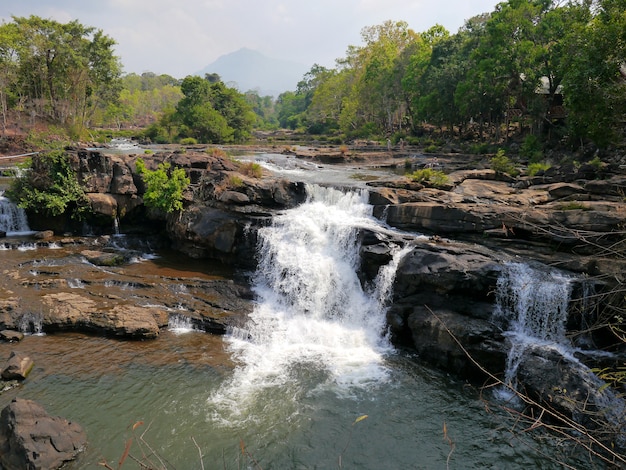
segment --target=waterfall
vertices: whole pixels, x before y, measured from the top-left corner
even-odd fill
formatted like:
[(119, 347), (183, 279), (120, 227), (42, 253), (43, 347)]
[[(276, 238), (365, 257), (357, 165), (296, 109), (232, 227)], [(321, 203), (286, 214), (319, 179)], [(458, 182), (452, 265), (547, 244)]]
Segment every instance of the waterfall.
[[(275, 217), (271, 225), (260, 229), (258, 233), (258, 265), (253, 285), (258, 301), (244, 327), (233, 329), (228, 338), (230, 350), (239, 364), (229, 385), (212, 399), (220, 409), (230, 408), (234, 414), (245, 415), (246, 403), (265, 391), (294, 387), (300, 380), (313, 381), (313, 388), (331, 389), (339, 394), (385, 381), (389, 375), (383, 359), (392, 349), (386, 333), (384, 304), (392, 287), (395, 267), (406, 250), (399, 250), (387, 269), (381, 269), (376, 286), (363, 290), (357, 272), (360, 264), (358, 234), (359, 228), (380, 229), (379, 222), (372, 217), (366, 191), (341, 192), (335, 189), (307, 185), (308, 198), (304, 204)], [(293, 401), (293, 391), (288, 401)]]
[(6, 232), (7, 234), (23, 232), (27, 232), (30, 230), (28, 224), (27, 218), (24, 210), (18, 207), (4, 196), (2, 191), (0, 191), (0, 231)]
[(497, 283), (496, 298), (496, 306), (493, 319), (505, 329), (511, 343), (511, 348), (508, 354), (505, 376), (505, 383), (515, 385), (517, 369), (527, 349), (532, 346), (541, 346), (555, 348), (565, 355), (570, 355), (571, 346), (565, 335), (565, 326), (572, 287), (570, 278), (556, 271), (542, 271), (520, 263), (511, 263), (506, 265)]

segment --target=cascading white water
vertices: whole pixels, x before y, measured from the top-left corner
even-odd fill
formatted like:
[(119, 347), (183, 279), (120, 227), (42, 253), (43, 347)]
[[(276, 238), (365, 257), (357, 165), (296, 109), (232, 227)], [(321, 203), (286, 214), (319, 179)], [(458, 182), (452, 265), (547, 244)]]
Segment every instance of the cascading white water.
[(496, 304), (494, 311), (494, 320), (505, 328), (511, 343), (511, 348), (508, 354), (505, 382), (514, 386), (518, 367), (525, 353), (529, 347), (538, 345), (557, 349), (562, 353), (569, 356), (571, 346), (565, 335), (565, 326), (572, 287), (570, 278), (556, 271), (542, 271), (521, 263), (511, 263), (506, 265), (497, 283)]
[[(399, 251), (387, 270), (380, 270), (380, 280), (371, 291), (363, 290), (357, 272), (359, 257), (358, 228), (380, 228), (372, 215), (365, 191), (342, 192), (331, 188), (307, 186), (308, 200), (302, 205), (274, 218), (272, 225), (259, 230), (258, 263), (254, 284), (258, 302), (244, 328), (233, 330), (228, 339), (230, 349), (240, 364), (226, 390), (219, 391), (212, 399), (222, 412), (226, 407), (235, 415), (246, 417), (247, 409), (260, 393), (290, 387), (304, 374), (310, 383), (306, 387), (322, 389), (328, 386), (339, 393), (385, 381), (388, 376), (383, 357), (392, 350), (385, 331), (384, 304), (392, 285), (397, 263), (406, 250)], [(228, 416), (231, 422), (238, 416)]]
[(26, 232), (30, 231), (28, 224), (27, 218), (24, 210), (18, 207), (4, 196), (2, 191), (0, 191), (0, 230), (9, 234), (15, 233)]

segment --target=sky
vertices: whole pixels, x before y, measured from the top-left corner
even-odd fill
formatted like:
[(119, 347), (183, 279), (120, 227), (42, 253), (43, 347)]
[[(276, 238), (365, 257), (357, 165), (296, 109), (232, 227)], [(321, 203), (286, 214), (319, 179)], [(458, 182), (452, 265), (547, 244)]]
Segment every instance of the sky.
[(437, 24), (441, 24), (452, 33), (456, 33), (466, 20), (476, 15), (493, 10), (500, 1), (489, 0), (177, 0), (0, 0), (0, 21), (10, 22), (12, 16), (20, 17), (34, 15), (64, 23), (76, 19), (82, 24), (100, 29), (116, 41), (115, 52), (121, 59), (125, 73), (154, 72), (180, 78), (196, 73), (222, 56), (244, 47), (258, 51), (271, 58), (293, 61), (309, 67), (315, 64), (333, 68), (336, 60), (345, 57), (348, 46), (362, 46), (361, 30), (365, 27), (383, 24), (386, 20), (405, 21), (415, 32), (422, 32)]

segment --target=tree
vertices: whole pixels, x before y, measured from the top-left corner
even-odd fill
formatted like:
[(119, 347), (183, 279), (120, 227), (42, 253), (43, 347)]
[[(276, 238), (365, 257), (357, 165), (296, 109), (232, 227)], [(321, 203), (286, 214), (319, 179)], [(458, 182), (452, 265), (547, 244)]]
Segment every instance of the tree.
[(10, 101), (15, 95), (15, 89), (17, 86), (17, 82), (19, 66), (18, 43), (19, 33), (15, 24), (11, 23), (0, 26), (0, 109), (2, 117), (2, 130), (4, 135), (6, 133), (7, 117)]
[(73, 218), (81, 219), (89, 209), (89, 202), (72, 166), (70, 158), (66, 153), (59, 151), (52, 151), (34, 156), (26, 166), (28, 171), (23, 172), (22, 176), (15, 178), (7, 195), (12, 200), (20, 207), (38, 214), (46, 216), (57, 216), (70, 211)]
[(35, 16), (25, 17), (13, 17), (14, 26), (5, 25), (1, 28), (13, 28), (16, 39), (16, 49), (18, 68), (18, 79), (14, 84), (16, 94), (20, 95), (27, 106), (36, 113), (75, 127), (78, 132), (85, 126), (97, 106), (116, 97), (118, 81), (121, 71), (119, 60), (113, 53), (114, 41), (100, 30), (82, 25), (75, 20), (65, 24)]
[(240, 142), (249, 137), (251, 128), (255, 120), (255, 116), (244, 96), (235, 89), (227, 87), (220, 81), (214, 82), (195, 76), (188, 76), (182, 81), (181, 90), (184, 96), (178, 103), (176, 107), (176, 117), (184, 127), (181, 127), (181, 137), (193, 137), (202, 142), (220, 143), (236, 141)]
[(590, 139), (600, 146), (606, 146), (624, 136), (624, 125), (626, 115), (626, 0), (600, 0), (592, 17), (569, 35), (566, 47), (568, 73), (563, 78), (564, 99), (568, 113), (568, 121), (574, 136), (582, 140)]

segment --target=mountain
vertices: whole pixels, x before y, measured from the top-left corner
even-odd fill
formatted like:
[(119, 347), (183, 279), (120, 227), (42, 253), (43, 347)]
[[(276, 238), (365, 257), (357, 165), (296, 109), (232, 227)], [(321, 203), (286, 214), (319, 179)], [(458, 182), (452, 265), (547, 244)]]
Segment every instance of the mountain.
[(253, 90), (258, 90), (261, 96), (271, 95), (276, 96), (285, 91), (295, 91), (297, 84), (303, 77), (310, 67), (291, 61), (270, 58), (257, 51), (246, 48), (242, 48), (234, 52), (222, 56), (196, 73), (203, 77), (207, 73), (218, 73), (224, 83), (235, 82), (237, 89), (242, 92)]

